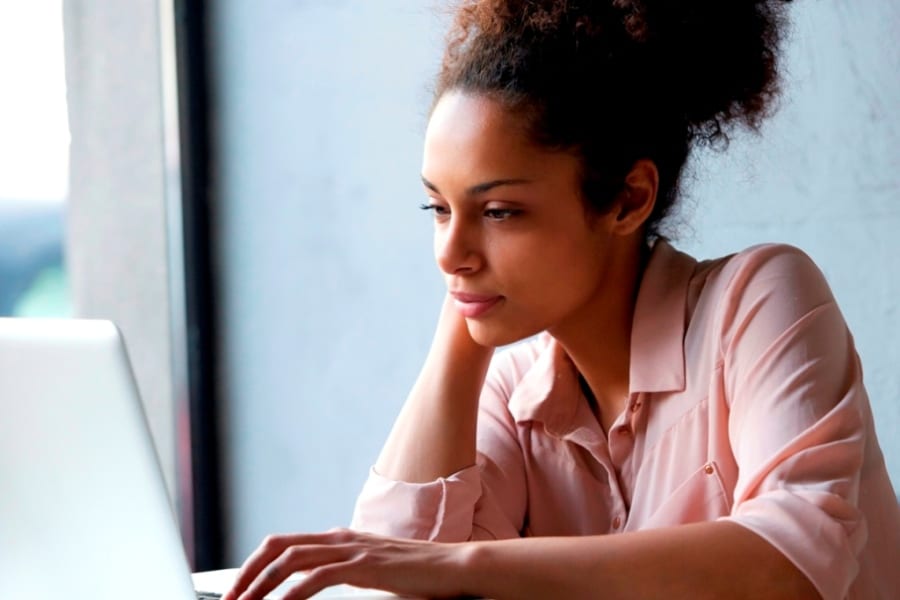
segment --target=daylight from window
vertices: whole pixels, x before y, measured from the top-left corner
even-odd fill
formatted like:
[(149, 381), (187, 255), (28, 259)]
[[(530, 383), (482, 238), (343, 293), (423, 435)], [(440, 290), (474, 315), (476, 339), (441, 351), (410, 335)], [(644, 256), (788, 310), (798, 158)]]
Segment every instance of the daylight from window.
[(0, 0), (0, 151), (0, 316), (68, 316), (71, 312), (67, 279), (63, 260), (65, 209), (68, 181), (69, 132), (67, 119), (62, 11), (62, 0), (34, 0), (27, 2)]

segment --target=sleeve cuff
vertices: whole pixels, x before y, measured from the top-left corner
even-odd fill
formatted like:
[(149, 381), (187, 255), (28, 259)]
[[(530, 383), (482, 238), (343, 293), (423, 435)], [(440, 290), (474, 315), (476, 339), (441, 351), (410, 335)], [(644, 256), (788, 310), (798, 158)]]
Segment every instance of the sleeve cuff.
[(475, 504), (481, 496), (480, 472), (477, 466), (473, 465), (449, 476), (426, 483), (410, 483), (389, 479), (379, 474), (372, 468), (356, 504), (351, 524), (351, 529), (395, 537), (443, 542), (465, 541), (471, 536)]

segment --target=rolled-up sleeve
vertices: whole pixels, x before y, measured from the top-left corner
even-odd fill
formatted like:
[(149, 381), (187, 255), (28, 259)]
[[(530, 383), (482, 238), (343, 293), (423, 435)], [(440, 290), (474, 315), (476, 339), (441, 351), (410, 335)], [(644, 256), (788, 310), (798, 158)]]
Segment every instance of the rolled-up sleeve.
[(458, 541), (463, 532), (471, 532), (474, 507), (481, 495), (481, 483), (478, 467), (473, 465), (448, 477), (425, 483), (409, 483), (385, 478), (372, 469), (356, 504), (351, 528), (396, 537), (437, 541)]
[(772, 246), (757, 251), (737, 269), (731, 281), (732, 290), (721, 307), (723, 329), (721, 356), (726, 396), (730, 399), (729, 436), (739, 471), (730, 519), (754, 531), (778, 549), (807, 576), (826, 600), (844, 598), (859, 570), (858, 557), (866, 542), (866, 524), (857, 505), (860, 473), (867, 434), (863, 410), (867, 404), (861, 370), (850, 334), (822, 274), (808, 257), (794, 247)]
[(514, 421), (508, 410), (508, 401), (512, 388), (513, 365), (509, 357), (500, 352), (492, 361), (480, 399), (477, 429), (477, 464), (445, 477), (426, 483), (410, 483), (386, 478), (372, 469), (357, 501), (351, 524), (353, 529), (397, 537), (444, 542), (456, 542), (477, 539), (497, 539), (517, 537), (521, 529), (527, 502), (524, 463)]

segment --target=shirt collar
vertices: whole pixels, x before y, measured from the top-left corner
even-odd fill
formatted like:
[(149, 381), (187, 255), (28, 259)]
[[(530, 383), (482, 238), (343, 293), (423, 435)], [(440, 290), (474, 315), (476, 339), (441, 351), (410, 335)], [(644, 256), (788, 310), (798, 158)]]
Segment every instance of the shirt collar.
[(698, 262), (691, 257), (677, 250), (664, 240), (658, 240), (655, 244), (639, 288), (631, 334), (630, 392), (663, 392), (682, 391), (685, 387), (684, 337), (687, 321), (687, 304), (688, 288)]
[(510, 412), (517, 422), (533, 420), (542, 422), (548, 431), (556, 435), (561, 435), (568, 430), (576, 414), (582, 395), (574, 365), (560, 344), (551, 336), (545, 332), (539, 336), (537, 343), (541, 348), (537, 358), (514, 389), (509, 401)]
[[(684, 335), (686, 324), (688, 287), (697, 263), (693, 258), (677, 250), (664, 240), (658, 240), (654, 245), (639, 287), (631, 335), (630, 392), (653, 392), (682, 391), (685, 386)], [(561, 346), (546, 332), (539, 337), (540, 354), (516, 387), (508, 402), (511, 414), (518, 422), (533, 420), (542, 422), (551, 433), (562, 435), (573, 427), (577, 411), (583, 401), (575, 367)]]

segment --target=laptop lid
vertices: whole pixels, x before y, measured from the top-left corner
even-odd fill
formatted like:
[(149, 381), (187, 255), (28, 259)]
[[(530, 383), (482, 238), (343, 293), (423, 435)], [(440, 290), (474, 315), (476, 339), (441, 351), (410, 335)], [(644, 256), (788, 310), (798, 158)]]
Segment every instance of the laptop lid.
[[(194, 587), (209, 592), (225, 592), (234, 580), (236, 569), (194, 574), (192, 580), (123, 341), (114, 323), (98, 320), (27, 319), (0, 318), (0, 599), (56, 600), (63, 598), (78, 600), (195, 600)], [(396, 595), (341, 585), (320, 592), (315, 598), (385, 599)], [(303, 575), (298, 573), (266, 597), (280, 599)]]
[(187, 562), (125, 350), (116, 327), (108, 321), (81, 320), (0, 319), (0, 598), (113, 600), (126, 597), (130, 600), (185, 599), (195, 598)]

